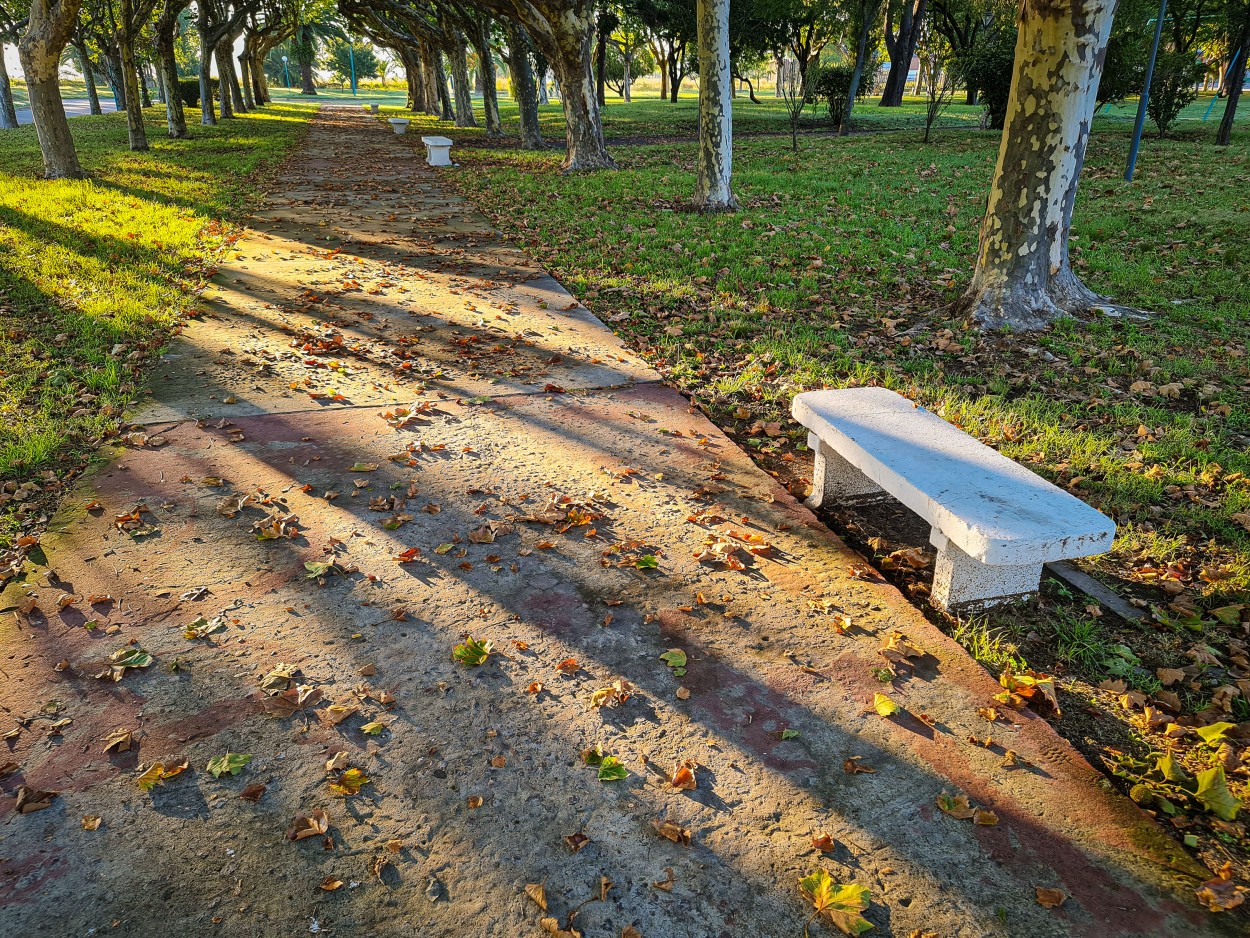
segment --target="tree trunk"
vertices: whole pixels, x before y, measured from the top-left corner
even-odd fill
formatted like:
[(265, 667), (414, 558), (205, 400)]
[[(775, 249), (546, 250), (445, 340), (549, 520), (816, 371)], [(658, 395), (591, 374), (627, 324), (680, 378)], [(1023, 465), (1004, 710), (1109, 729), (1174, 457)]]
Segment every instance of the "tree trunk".
[(103, 114), (95, 79), (95, 74), (93, 66), (85, 41), (72, 43), (80, 70), (83, 74), (85, 87), (89, 104), (89, 113), (93, 115), (99, 115)]
[(674, 46), (670, 51), (668, 60), (669, 78), (669, 95), (670, 103), (676, 103), (678, 100), (681, 81), (683, 77), (680, 73), (681, 57), (678, 47)]
[(861, 10), (863, 21), (859, 33), (853, 70), (842, 119), (839, 125), (839, 136), (849, 135), (852, 121), (852, 114), (865, 66), (869, 37), (879, 11), (879, 5), (871, 0), (865, 0)]
[(913, 0), (903, 0), (903, 10), (897, 34), (891, 38), (888, 22), (886, 32), (886, 42), (890, 57), (890, 67), (880, 103), (884, 107), (901, 107), (911, 62), (916, 50), (926, 14), (928, 0), (919, 0), (913, 4)]
[[(167, 134), (170, 138), (179, 139), (189, 137), (184, 106), (178, 82), (174, 35), (177, 28), (177, 16), (166, 19), (163, 14), (157, 21), (156, 30), (157, 66), (161, 71), (168, 89), (166, 100)], [(201, 93), (204, 86), (201, 82)]]
[(731, 189), (732, 163), (732, 80), (729, 46), (729, 14), (730, 0), (697, 0), (696, 12), (697, 20), (699, 74), (699, 135), (695, 205), (701, 212), (736, 211), (737, 205)]
[(976, 106), (979, 100), (977, 88), (968, 87), (966, 90), (965, 104), (969, 106)]
[(534, 69), (536, 84), (538, 104), (542, 106), (546, 106), (550, 104), (548, 89), (548, 69), (545, 67), (541, 69)]
[(11, 84), (3, 56), (3, 50), (0, 48), (0, 129), (15, 129), (18, 125)]
[(75, 27), (81, 0), (60, 0), (54, 4), (46, 0), (36, 0), (31, 6), (27, 29), (19, 43), (19, 53), (28, 91), (28, 96), (44, 164), (46, 178), (83, 178), (85, 174), (78, 160), (59, 87), (59, 66), (61, 54)]
[(1241, 52), (1226, 82), (1228, 93), (1224, 112), (1216, 137), (1217, 145), (1226, 146), (1230, 143), (1233, 126), (1240, 96), (1247, 72), (1246, 58), (1250, 53), (1250, 4), (1246, 4), (1237, 45)]
[(661, 48), (653, 44), (652, 49), (654, 59), (659, 66), (659, 70), (661, 79), (660, 96), (660, 100), (666, 100), (668, 96), (668, 86), (667, 71), (665, 67), (665, 57), (662, 52)]
[(245, 113), (248, 109), (244, 99), (238, 74), (234, 67), (233, 47), (240, 31), (236, 31), (224, 38), (218, 47), (221, 53), (218, 64), (219, 70), (225, 78), (225, 85), (223, 89), (223, 99), (228, 89), (232, 105), (232, 114)]
[(597, 23), (596, 32), (597, 36), (595, 54), (596, 101), (601, 108), (606, 105), (606, 60), (608, 35), (604, 28), (602, 23)]
[(542, 49), (555, 70), (566, 123), (566, 156), (562, 166), (563, 172), (617, 168), (605, 147), (593, 73), (591, 53), (595, 20), (592, 6), (575, 13), (569, 10), (564, 17), (552, 21), (548, 48)]
[(511, 83), (518, 108), (521, 148), (528, 150), (540, 150), (545, 148), (538, 121), (537, 91), (531, 65), (530, 44), (527, 34), (519, 24), (508, 19), (505, 23), (510, 54), (508, 63)]
[(148, 149), (133, 43), (130, 27), (134, 16), (132, 0), (120, 0), (119, 9), (123, 25), (116, 31), (115, 36), (121, 62), (122, 77), (125, 84), (126, 111), (129, 147), (133, 151), (144, 151)]
[(420, 110), (420, 97), (418, 85), (420, 78), (420, 60), (411, 49), (404, 48), (399, 50), (398, 54), (404, 70), (407, 89), (406, 109), (413, 112)]
[(157, 99), (157, 103), (164, 105), (166, 102), (167, 90), (161, 73), (155, 63), (155, 50), (153, 47), (153, 76), (156, 83)]
[(455, 29), (452, 33), (452, 44), (449, 56), (451, 62), (454, 97), (454, 115), (455, 127), (476, 127), (477, 123), (474, 116), (470, 82), (468, 72), (466, 42), (463, 33)]
[(783, 97), (783, 83), (784, 79), (783, 70), (785, 66), (785, 59), (784, 55), (779, 55), (775, 57), (775, 63), (776, 81), (774, 91), (774, 97), (779, 98)]
[(1006, 119), (972, 281), (956, 308), (972, 315), (986, 328), (1040, 329), (1065, 311), (1089, 308), (1102, 300), (1079, 281), (1071, 271), (1068, 248), (1069, 229), (1116, 0), (1073, 0), (1061, 5), (1044, 0), (1024, 0), (1018, 18), (1018, 40)]
[(214, 50), (213, 55), (217, 65), (218, 77), (220, 118), (224, 120), (233, 119), (235, 115), (230, 84), (230, 78), (232, 74), (231, 62), (231, 51), (228, 45), (228, 39), (223, 39)]
[(124, 78), (118, 54), (114, 51), (102, 52), (101, 57), (108, 83), (113, 96), (116, 109), (122, 112), (126, 107)]
[(250, 72), (250, 65), (252, 58), (251, 47), (252, 43), (249, 37), (245, 37), (243, 50), (237, 57), (239, 65), (243, 105), (245, 110), (249, 111), (257, 107), (257, 102), (254, 96)]
[(138, 88), (140, 93), (141, 105), (145, 109), (153, 106), (147, 80), (146, 65), (140, 64), (136, 67)]
[(622, 96), (623, 100), (627, 103), (631, 102), (632, 64), (632, 55), (623, 55), (623, 75)]
[(312, 62), (301, 62), (299, 66), (301, 86), (300, 93), (307, 95), (317, 95), (316, 87), (314, 81)]
[(478, 28), (474, 35), (474, 46), (479, 62), (478, 75), (482, 88), (485, 127), (487, 138), (499, 138), (503, 136), (502, 123), (498, 108), (497, 77), (489, 43), (490, 21), (483, 16), (478, 23)]
[(432, 60), (435, 88), (437, 93), (438, 115), (443, 121), (454, 121), (455, 113), (448, 86), (448, 81), (441, 51), (434, 50)]
[(213, 126), (218, 124), (214, 107), (213, 88), (211, 77), (211, 66), (213, 50), (204, 34), (203, 25), (201, 28), (199, 80), (200, 90), (201, 123), (205, 126)]

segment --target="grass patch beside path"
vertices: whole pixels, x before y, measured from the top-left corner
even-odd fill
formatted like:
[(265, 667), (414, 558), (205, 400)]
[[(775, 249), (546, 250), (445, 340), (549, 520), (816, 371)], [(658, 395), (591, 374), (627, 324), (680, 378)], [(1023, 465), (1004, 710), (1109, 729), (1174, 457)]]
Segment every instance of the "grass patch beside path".
[(312, 111), (309, 107), (281, 104), (212, 128), (193, 126), (191, 140), (166, 139), (162, 109), (147, 111), (150, 152), (130, 153), (124, 114), (76, 118), (71, 123), (80, 158), (92, 178), (84, 181), (45, 181), (33, 126), (0, 133), (0, 548), (10, 546), (44, 487), (57, 488), (55, 469), (75, 468), (114, 427), (143, 382), (145, 363), (163, 346), (171, 327), (194, 306), (196, 290), (210, 273), (213, 256), (230, 240), (233, 218), (256, 198), (265, 173), (277, 165), (299, 138)]

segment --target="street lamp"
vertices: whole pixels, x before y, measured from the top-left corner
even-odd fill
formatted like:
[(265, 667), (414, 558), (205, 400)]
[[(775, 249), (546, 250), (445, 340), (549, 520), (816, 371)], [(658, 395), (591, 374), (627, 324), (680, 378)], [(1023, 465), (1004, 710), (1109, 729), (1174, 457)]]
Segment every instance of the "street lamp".
[(281, 58), (284, 66), (284, 70), (286, 87), (289, 90), (291, 86), (288, 63), (288, 56), (284, 55)]

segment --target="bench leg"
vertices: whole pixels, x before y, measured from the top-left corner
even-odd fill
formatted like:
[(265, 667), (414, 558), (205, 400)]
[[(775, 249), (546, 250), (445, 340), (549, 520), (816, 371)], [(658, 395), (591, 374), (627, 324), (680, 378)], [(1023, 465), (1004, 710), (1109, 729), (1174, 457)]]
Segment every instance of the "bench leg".
[(814, 508), (824, 505), (885, 496), (885, 492), (814, 434), (809, 434), (808, 445), (815, 453), (815, 463), (812, 493), (805, 504)]
[(974, 612), (1004, 603), (1030, 597), (1038, 591), (1043, 569), (1042, 563), (1019, 565), (987, 565), (970, 557), (938, 531), (934, 530), (931, 535), (931, 541), (938, 549), (931, 599), (935, 606), (950, 612)]

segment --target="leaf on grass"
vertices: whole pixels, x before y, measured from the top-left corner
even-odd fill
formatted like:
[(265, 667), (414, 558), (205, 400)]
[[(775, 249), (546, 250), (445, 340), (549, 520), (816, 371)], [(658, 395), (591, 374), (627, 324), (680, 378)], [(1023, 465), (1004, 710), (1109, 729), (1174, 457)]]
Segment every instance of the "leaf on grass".
[(348, 768), (341, 772), (336, 779), (329, 784), (330, 790), (345, 797), (358, 794), (363, 786), (371, 782), (362, 770), (355, 768)]
[(287, 839), (297, 841), (310, 837), (324, 835), (328, 831), (329, 823), (328, 817), (324, 810), (318, 808), (312, 810), (308, 815), (300, 814), (296, 815), (292, 824), (286, 834)]
[(1066, 893), (1059, 889), (1043, 887), (1035, 887), (1036, 897), (1038, 904), (1045, 908), (1056, 908), (1061, 906), (1068, 897)]
[(1206, 726), (1196, 728), (1196, 732), (1207, 744), (1214, 745), (1222, 741), (1229, 731), (1236, 728), (1236, 725), (1228, 722), (1217, 722)]
[(867, 888), (853, 884), (848, 885), (836, 884), (828, 872), (822, 869), (818, 869), (799, 881), (801, 892), (815, 907), (815, 915), (826, 919), (846, 935), (859, 936), (874, 926), (860, 915), (870, 906), (871, 894)]
[(873, 703), (873, 708), (881, 717), (889, 717), (899, 712), (901, 708), (896, 702), (886, 695), (878, 692), (874, 694)]
[(1221, 819), (1230, 822), (1235, 820), (1238, 812), (1243, 803), (1231, 793), (1227, 786), (1225, 771), (1223, 765), (1218, 765), (1197, 774), (1197, 787), (1194, 796), (1206, 809)]
[(479, 666), (486, 661), (493, 649), (492, 641), (479, 641), (469, 636), (464, 643), (459, 644), (454, 647), (452, 653), (453, 659), (466, 666)]
[(220, 778), (223, 774), (236, 775), (253, 759), (252, 754), (246, 754), (227, 752), (226, 754), (210, 760), (207, 765), (207, 770), (216, 778)]
[(963, 820), (974, 817), (975, 811), (970, 805), (966, 795), (952, 795), (944, 790), (936, 797), (936, 805), (945, 813), (957, 819)]

